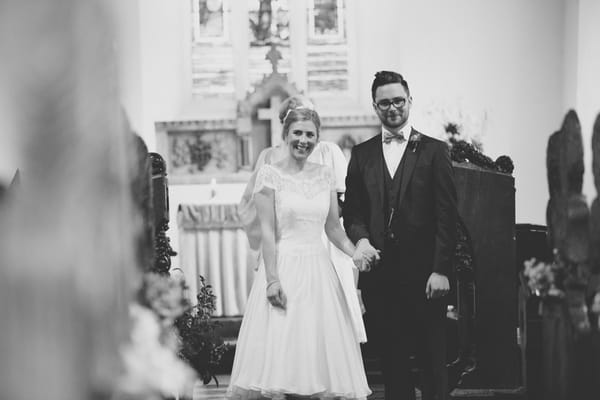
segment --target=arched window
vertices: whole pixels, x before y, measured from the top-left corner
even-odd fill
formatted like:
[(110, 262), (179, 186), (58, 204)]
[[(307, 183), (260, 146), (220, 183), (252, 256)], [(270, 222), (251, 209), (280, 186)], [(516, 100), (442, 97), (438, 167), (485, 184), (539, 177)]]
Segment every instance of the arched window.
[(231, 21), (230, 0), (192, 0), (192, 39), (191, 60), (192, 94), (205, 97), (216, 96), (231, 96), (235, 93), (234, 80), (234, 54), (232, 49), (231, 32)]
[(249, 30), (248, 36), (249, 50), (248, 65), (249, 83), (254, 84), (258, 83), (262, 80), (263, 76), (270, 74), (272, 69), (269, 61), (265, 59), (265, 55), (268, 53), (272, 43), (276, 44), (278, 49), (281, 54), (281, 59), (278, 64), (279, 72), (284, 73), (289, 73), (291, 69), (290, 34), (290, 12), (288, 0), (248, 0), (248, 24)]
[(307, 88), (310, 95), (330, 95), (334, 93), (347, 92), (349, 88), (348, 81), (349, 81), (348, 56), (349, 51), (346, 30), (346, 12), (344, 0), (309, 0), (308, 4), (307, 67)]
[(350, 89), (350, 57), (351, 49), (348, 38), (348, 14), (346, 0), (192, 0), (192, 44), (191, 61), (192, 93), (196, 96), (208, 97), (241, 95), (272, 72), (271, 61), (264, 59), (273, 43), (282, 56), (277, 65), (279, 72), (287, 74), (295, 84), (311, 96), (320, 97), (347, 95)]

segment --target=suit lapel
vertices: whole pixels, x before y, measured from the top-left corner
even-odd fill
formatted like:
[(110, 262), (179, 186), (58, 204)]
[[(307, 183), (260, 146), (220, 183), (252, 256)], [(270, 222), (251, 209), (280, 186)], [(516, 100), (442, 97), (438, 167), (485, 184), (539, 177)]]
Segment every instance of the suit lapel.
[(373, 144), (369, 152), (369, 158), (367, 164), (367, 181), (369, 185), (378, 187), (376, 191), (377, 195), (375, 202), (378, 206), (378, 209), (382, 209), (384, 195), (383, 154), (382, 148), (381, 135), (377, 135), (378, 139), (373, 141)]
[[(404, 156), (404, 165), (403, 169), (399, 196), (398, 199), (398, 206), (400, 206), (402, 202), (411, 179), (420, 154), (418, 146), (412, 149), (411, 148), (411, 143), (409, 142), (405, 151)], [(413, 128), (411, 131), (411, 137), (417, 133)]]

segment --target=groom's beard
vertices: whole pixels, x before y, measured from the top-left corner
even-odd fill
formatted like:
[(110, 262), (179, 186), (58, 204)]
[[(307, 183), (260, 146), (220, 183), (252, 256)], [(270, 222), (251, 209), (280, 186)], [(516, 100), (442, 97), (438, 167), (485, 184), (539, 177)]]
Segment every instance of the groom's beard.
[(380, 115), (380, 119), (385, 128), (392, 131), (396, 131), (399, 130), (405, 126), (408, 120), (409, 113), (408, 110), (396, 110), (392, 111), (388, 110)]

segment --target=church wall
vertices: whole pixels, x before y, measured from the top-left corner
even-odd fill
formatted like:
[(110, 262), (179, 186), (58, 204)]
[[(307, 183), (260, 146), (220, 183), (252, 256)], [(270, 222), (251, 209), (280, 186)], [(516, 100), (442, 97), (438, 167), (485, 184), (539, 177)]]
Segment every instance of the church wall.
[(121, 94), (121, 102), (126, 112), (131, 126), (134, 131), (139, 132), (143, 124), (142, 109), (142, 100), (141, 75), (142, 71), (141, 56), (141, 41), (139, 0), (121, 1), (113, 0), (117, 27), (117, 47), (116, 45), (119, 73), (119, 82)]
[(545, 204), (547, 200), (547, 188), (545, 174), (545, 150), (547, 137), (559, 127), (566, 110), (561, 101), (563, 94), (563, 1), (474, 1), (470, 0), (413, 2), (405, 1), (360, 2), (359, 14), (364, 21), (374, 21), (370, 24), (359, 24), (359, 49), (369, 49), (369, 57), (360, 57), (361, 85), (364, 89), (363, 108), (370, 107), (368, 92), (373, 70), (387, 68), (400, 70), (409, 81), (414, 99), (413, 112), (415, 126), (433, 135), (440, 135), (443, 123), (450, 121), (464, 124), (466, 136), (477, 136), (480, 131), (485, 153), (494, 158), (503, 154), (510, 155), (515, 163), (516, 195), (516, 220), (520, 223), (545, 223)]
[[(569, 105), (567, 99), (572, 98), (587, 116), (581, 115), (583, 129), (591, 130), (593, 109), (587, 110), (584, 105), (593, 101), (593, 67), (599, 53), (586, 37), (598, 32), (593, 23), (597, 14), (595, 1), (549, 0), (518, 1), (432, 0), (420, 2), (404, 0), (353, 1), (348, 26), (356, 27), (349, 34), (354, 53), (357, 94), (350, 102), (355, 106), (346, 108), (348, 101), (315, 101), (325, 116), (343, 112), (371, 114), (370, 86), (374, 70), (394, 69), (404, 73), (411, 86), (414, 102), (412, 114), (414, 126), (433, 136), (442, 136), (444, 122), (456, 122), (463, 125), (465, 135), (482, 141), (485, 153), (494, 158), (503, 154), (511, 155), (515, 163), (516, 195), (516, 220), (520, 223), (543, 223), (547, 191), (545, 168), (545, 149), (548, 136), (559, 127)], [(192, 101), (187, 83), (189, 76), (186, 48), (189, 44), (189, 2), (167, 2), (159, 0), (145, 0), (139, 4), (140, 57), (141, 128), (136, 127), (152, 151), (157, 149), (154, 122), (182, 119), (231, 118), (235, 116), (235, 101)], [(175, 215), (177, 204), (199, 202), (211, 193), (208, 185), (171, 185), (172, 238), (177, 245)], [(218, 187), (234, 203), (244, 188), (240, 183)], [(577, 91), (567, 91), (572, 70), (578, 71)], [(576, 40), (578, 63), (572, 63), (570, 44)], [(569, 6), (577, 17), (569, 19)]]
[(188, 1), (143, 0), (140, 4), (141, 56), (142, 105), (143, 119), (138, 133), (143, 137), (151, 151), (156, 151), (156, 138), (154, 125), (155, 121), (171, 120), (180, 116), (185, 97), (185, 49), (185, 33), (184, 22), (188, 15), (185, 11)]

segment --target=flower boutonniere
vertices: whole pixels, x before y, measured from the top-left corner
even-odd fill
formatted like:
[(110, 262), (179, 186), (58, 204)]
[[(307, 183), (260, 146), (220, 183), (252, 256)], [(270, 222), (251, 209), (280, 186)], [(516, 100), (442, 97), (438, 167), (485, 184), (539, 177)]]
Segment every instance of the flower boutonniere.
[(413, 130), (408, 140), (408, 148), (409, 148), (411, 152), (415, 153), (418, 149), (422, 138), (422, 134)]

